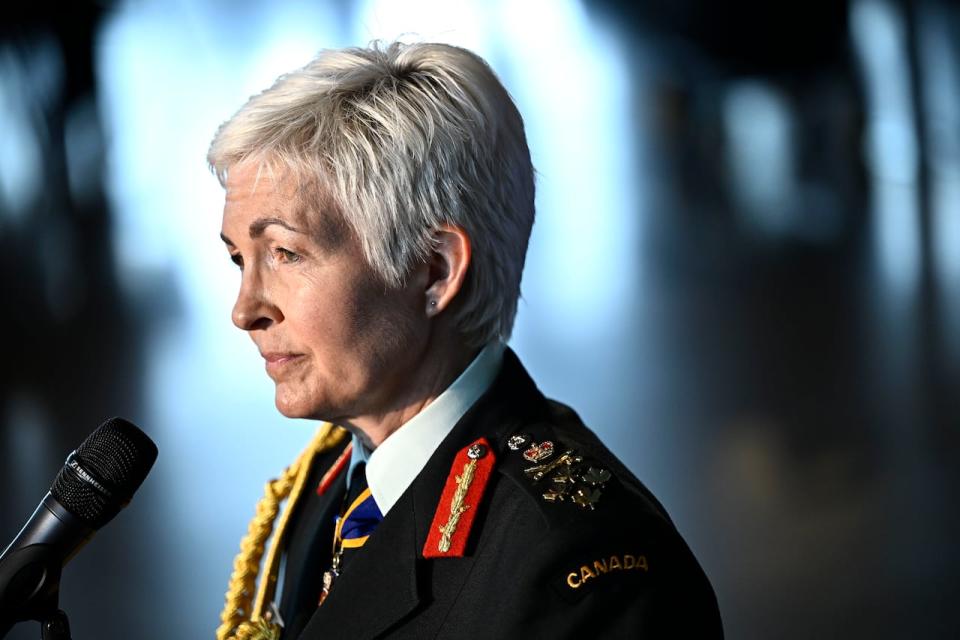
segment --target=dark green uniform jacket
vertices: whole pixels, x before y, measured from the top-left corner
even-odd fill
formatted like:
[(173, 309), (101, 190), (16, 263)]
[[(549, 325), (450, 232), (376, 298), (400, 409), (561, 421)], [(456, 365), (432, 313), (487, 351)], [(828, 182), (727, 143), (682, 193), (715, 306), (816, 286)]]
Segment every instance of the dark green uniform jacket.
[[(366, 543), (349, 562), (322, 607), (316, 608), (322, 574), (330, 562), (333, 519), (342, 505), (346, 473), (322, 496), (313, 495), (298, 507), (286, 552), (280, 611), (286, 625), (283, 640), (319, 640), (384, 638), (722, 638), (722, 629), (715, 596), (703, 571), (656, 499), (568, 408), (543, 397), (512, 351), (507, 348), (501, 372), (485, 395), (465, 414)], [(495, 465), (473, 519), (463, 557), (424, 558), (423, 551), (457, 453), (483, 436), (493, 448)], [(530, 444), (553, 443), (554, 453), (533, 464), (522, 456)], [(317, 482), (347, 443), (319, 457), (312, 479)], [(569, 451), (571, 455), (535, 480), (525, 470), (557, 460)]]

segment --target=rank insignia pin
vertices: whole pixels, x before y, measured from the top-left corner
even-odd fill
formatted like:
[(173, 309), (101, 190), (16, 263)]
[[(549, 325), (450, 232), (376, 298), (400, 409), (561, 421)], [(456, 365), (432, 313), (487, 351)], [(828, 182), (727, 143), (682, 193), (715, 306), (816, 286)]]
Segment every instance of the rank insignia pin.
[(607, 469), (587, 465), (584, 472), (583, 457), (570, 450), (549, 461), (523, 470), (526, 476), (535, 483), (547, 479), (550, 485), (542, 495), (543, 499), (552, 503), (569, 501), (584, 509), (594, 510), (602, 495), (602, 491), (612, 475)]
[(554, 444), (550, 441), (545, 441), (539, 444), (535, 443), (532, 443), (529, 448), (524, 451), (523, 455), (524, 459), (530, 462), (539, 462), (551, 456), (554, 451)]
[(529, 478), (535, 482), (539, 482), (545, 476), (565, 464), (569, 468), (582, 462), (582, 457), (576, 456), (572, 450), (566, 452), (559, 457), (550, 462), (525, 469), (524, 472)]
[(610, 472), (604, 469), (599, 469), (591, 466), (582, 476), (583, 480), (592, 486), (604, 485), (608, 481), (610, 480), (611, 476)]
[(470, 531), (495, 463), (495, 457), (486, 439), (482, 438), (463, 449), (456, 455), (436, 510), (422, 554), (424, 558), (463, 557)]
[(522, 434), (515, 434), (508, 439), (507, 444), (510, 449), (514, 451), (519, 450), (522, 446), (526, 444), (529, 439), (526, 435)]
[(575, 504), (583, 508), (588, 508), (592, 510), (595, 508), (594, 506), (599, 500), (601, 496), (600, 490), (596, 489), (590, 489), (583, 487), (579, 487), (574, 493), (572, 498)]

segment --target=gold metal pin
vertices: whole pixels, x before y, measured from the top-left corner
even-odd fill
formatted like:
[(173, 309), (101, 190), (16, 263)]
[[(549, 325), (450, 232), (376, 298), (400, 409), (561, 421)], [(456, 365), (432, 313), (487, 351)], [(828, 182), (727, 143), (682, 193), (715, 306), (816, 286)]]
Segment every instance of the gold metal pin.
[(582, 461), (582, 457), (573, 455), (573, 450), (566, 452), (559, 457), (550, 462), (523, 470), (527, 476), (535, 482), (540, 480), (562, 464), (571, 465), (576, 464)]

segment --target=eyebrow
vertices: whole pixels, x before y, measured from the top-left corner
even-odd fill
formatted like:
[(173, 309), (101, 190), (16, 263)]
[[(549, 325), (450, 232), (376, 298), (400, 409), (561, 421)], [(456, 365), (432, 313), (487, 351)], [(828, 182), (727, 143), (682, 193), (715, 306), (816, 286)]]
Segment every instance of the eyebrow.
[(296, 233), (303, 233), (303, 231), (292, 226), (280, 218), (276, 217), (265, 217), (254, 220), (249, 227), (249, 234), (251, 238), (256, 238), (262, 235), (266, 228), (271, 225), (278, 225)]
[[(264, 217), (254, 220), (249, 226), (249, 236), (254, 239), (260, 237), (268, 226), (273, 225), (277, 225), (297, 233), (305, 233), (278, 217)], [(223, 242), (231, 246), (235, 246), (233, 242), (225, 234), (221, 232), (220, 237)]]

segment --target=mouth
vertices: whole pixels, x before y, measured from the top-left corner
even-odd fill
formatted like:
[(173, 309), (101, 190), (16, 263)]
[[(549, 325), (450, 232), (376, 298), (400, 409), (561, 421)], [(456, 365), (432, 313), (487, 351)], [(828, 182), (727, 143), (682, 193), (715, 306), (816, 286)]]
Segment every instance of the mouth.
[(262, 352), (261, 354), (264, 359), (267, 372), (272, 376), (279, 374), (286, 369), (301, 361), (303, 357), (303, 354), (288, 352)]

